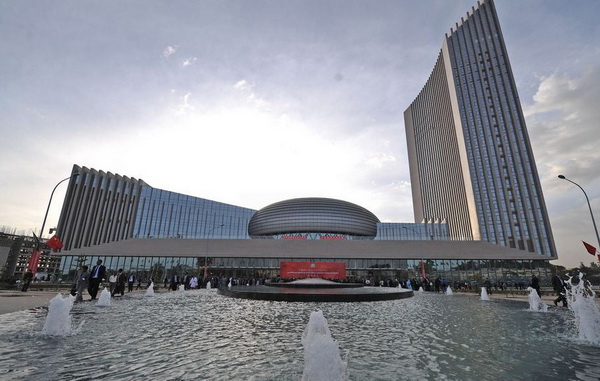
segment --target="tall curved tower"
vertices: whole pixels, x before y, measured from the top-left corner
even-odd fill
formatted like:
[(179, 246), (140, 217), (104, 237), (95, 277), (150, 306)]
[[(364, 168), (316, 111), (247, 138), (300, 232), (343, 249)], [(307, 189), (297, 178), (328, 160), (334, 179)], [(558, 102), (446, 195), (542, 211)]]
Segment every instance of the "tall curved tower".
[(493, 1), (485, 0), (478, 3), (445, 37), (432, 73), (420, 93), (404, 113), (412, 188), (415, 222), (446, 219), (450, 236), (456, 239), (481, 240), (504, 246), (536, 253), (554, 259), (557, 255), (537, 170), (516, 87)]

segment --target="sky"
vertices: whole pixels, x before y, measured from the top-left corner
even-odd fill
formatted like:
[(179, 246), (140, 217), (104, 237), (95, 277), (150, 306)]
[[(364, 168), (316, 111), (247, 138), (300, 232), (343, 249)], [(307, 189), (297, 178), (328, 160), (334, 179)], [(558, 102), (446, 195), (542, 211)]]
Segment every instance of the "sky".
[[(69, 175), (74, 164), (144, 180), (153, 187), (254, 209), (294, 197), (329, 197), (356, 203), (375, 213), (382, 222), (413, 222), (413, 214), (403, 113), (425, 84), (441, 48), (444, 35), (476, 4), (476, 0), (207, 0), (181, 1), (0, 0), (0, 137), (0, 228), (10, 228), (21, 234), (38, 233), (54, 186)], [(556, 177), (561, 173), (585, 189), (593, 211), (600, 211), (600, 22), (600, 2), (593, 0), (495, 0), (496, 7), (525, 116), (560, 259), (551, 263), (572, 267), (597, 261), (584, 249), (581, 240), (599, 246), (584, 193), (574, 185)], [(57, 225), (67, 183), (58, 186), (51, 202), (45, 230)]]

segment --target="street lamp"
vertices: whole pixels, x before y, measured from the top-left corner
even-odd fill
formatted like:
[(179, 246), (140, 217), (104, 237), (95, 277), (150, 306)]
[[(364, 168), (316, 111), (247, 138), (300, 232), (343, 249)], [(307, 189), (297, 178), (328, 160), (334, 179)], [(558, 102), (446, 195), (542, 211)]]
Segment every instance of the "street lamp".
[(210, 237), (210, 235), (215, 229), (220, 228), (224, 226), (224, 224), (219, 224), (221, 225), (216, 225), (208, 231), (206, 241), (205, 257), (204, 274), (204, 280), (205, 282), (208, 275), (208, 248)]
[(39, 260), (40, 255), (39, 253), (41, 245), (41, 241), (44, 230), (52, 199), (55, 191), (60, 184), (70, 179), (79, 175), (79, 173), (75, 173), (70, 176), (58, 182), (55, 186), (51, 193), (51, 195), (48, 203), (47, 208), (42, 225), (40, 231), (38, 239), (34, 247), (29, 261), (28, 268), (30, 270), (35, 274), (37, 271), (37, 267)]
[(596, 236), (598, 242), (598, 246), (600, 250), (600, 236), (598, 233), (598, 231), (594, 217), (589, 199), (587, 194), (583, 188), (578, 184), (562, 175), (558, 175), (558, 178), (568, 181), (580, 188), (582, 192), (583, 192), (587, 202), (591, 217)]

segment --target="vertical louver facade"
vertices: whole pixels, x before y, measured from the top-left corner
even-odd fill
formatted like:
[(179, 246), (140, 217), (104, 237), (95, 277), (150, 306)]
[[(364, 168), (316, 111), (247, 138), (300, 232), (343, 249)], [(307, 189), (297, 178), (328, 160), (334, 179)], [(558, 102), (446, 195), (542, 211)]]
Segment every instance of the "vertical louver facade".
[(151, 239), (188, 239), (211, 238), (248, 239), (248, 221), (256, 211), (250, 209), (181, 194), (151, 187), (141, 180), (75, 165), (71, 174), (79, 173), (71, 178), (64, 201), (58, 226), (57, 233), (64, 243), (64, 250), (78, 249), (132, 238)]
[(87, 247), (125, 239), (131, 237), (134, 225), (134, 220), (142, 188), (146, 185), (144, 181), (75, 165), (71, 174), (80, 173), (70, 180), (57, 228), (57, 232), (65, 245), (64, 250)]
[(445, 219), (448, 225), (449, 234), (456, 239), (482, 240), (555, 258), (556, 252), (544, 199), (517, 91), (493, 1), (487, 0), (479, 3), (446, 35), (437, 61), (425, 86), (404, 114), (416, 222)]

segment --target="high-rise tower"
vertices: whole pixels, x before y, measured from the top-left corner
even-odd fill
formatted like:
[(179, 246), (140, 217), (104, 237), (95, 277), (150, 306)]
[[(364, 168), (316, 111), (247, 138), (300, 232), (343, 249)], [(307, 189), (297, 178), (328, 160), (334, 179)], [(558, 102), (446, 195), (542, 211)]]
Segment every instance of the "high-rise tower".
[(404, 113), (412, 188), (415, 222), (446, 219), (450, 236), (458, 239), (484, 240), (496, 244), (537, 253), (552, 258), (557, 257), (549, 220), (520, 102), (493, 1), (485, 0), (480, 2), (446, 35), (432, 73), (420, 93)]

